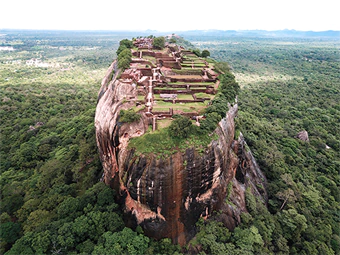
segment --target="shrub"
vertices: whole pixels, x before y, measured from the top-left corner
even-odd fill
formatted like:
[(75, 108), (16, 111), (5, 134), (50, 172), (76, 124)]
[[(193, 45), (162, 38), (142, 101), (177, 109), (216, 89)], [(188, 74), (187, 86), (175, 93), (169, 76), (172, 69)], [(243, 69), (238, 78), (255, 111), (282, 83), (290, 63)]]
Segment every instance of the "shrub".
[(130, 67), (130, 65), (131, 59), (127, 58), (123, 58), (119, 60), (118, 63), (118, 67), (122, 69), (126, 69)]
[(119, 115), (120, 115), (119, 121), (125, 123), (130, 123), (141, 120), (140, 119), (141, 115), (135, 112), (131, 109), (129, 110), (121, 110)]
[(169, 127), (170, 136), (175, 137), (183, 138), (187, 138), (190, 134), (192, 130), (192, 123), (190, 119), (186, 117), (181, 116), (179, 117), (178, 117), (173, 121)]
[(133, 46), (133, 42), (132, 41), (127, 39), (124, 39), (120, 41), (120, 46), (125, 46), (127, 48), (132, 48)]
[(157, 49), (163, 49), (165, 45), (165, 38), (163, 37), (156, 37), (155, 39), (154, 37), (153, 43), (153, 47)]
[(195, 49), (192, 51), (196, 56), (201, 57), (201, 53), (199, 49)]
[(118, 67), (124, 69), (126, 69), (130, 67), (130, 63), (132, 58), (132, 54), (130, 50), (126, 48), (120, 52), (117, 59), (118, 59)]
[(203, 50), (201, 54), (202, 57), (205, 58), (210, 56), (210, 52), (207, 50)]

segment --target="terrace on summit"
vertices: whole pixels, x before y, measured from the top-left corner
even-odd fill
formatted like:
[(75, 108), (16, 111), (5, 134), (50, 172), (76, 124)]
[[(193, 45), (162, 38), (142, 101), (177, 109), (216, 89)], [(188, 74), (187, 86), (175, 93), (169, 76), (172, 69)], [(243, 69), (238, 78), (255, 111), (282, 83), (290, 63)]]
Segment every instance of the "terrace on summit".
[(175, 44), (165, 43), (165, 47), (161, 50), (153, 48), (153, 38), (138, 38), (133, 41), (134, 46), (131, 50), (132, 58), (129, 68), (125, 69), (119, 78), (120, 82), (130, 84), (136, 88), (137, 93), (135, 98), (130, 98), (149, 118), (153, 118), (153, 129), (155, 130), (157, 121), (165, 118), (169, 118), (176, 114), (184, 115), (196, 120), (196, 124), (199, 125), (199, 115), (202, 119), (202, 111), (214, 97), (217, 92), (219, 81), (217, 78), (218, 74), (213, 71), (214, 66), (205, 59), (196, 56), (193, 52)]

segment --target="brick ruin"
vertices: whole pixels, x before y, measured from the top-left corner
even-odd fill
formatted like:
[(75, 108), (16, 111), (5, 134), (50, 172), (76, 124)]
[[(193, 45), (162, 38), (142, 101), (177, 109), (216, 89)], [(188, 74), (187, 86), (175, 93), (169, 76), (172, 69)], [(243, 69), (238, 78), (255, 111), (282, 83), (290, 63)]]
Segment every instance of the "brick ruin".
[(213, 66), (204, 59), (198, 57), (193, 53), (175, 44), (170, 44), (166, 43), (164, 49), (158, 50), (153, 48), (153, 39), (149, 38), (138, 38), (133, 42), (135, 47), (131, 49), (133, 57), (129, 68), (124, 70), (119, 79), (120, 82), (129, 84), (137, 90), (136, 97), (128, 99), (135, 102), (137, 107), (147, 115), (150, 119), (150, 123), (153, 123), (153, 130), (156, 130), (157, 121), (167, 118), (171, 118), (175, 114), (185, 115), (196, 120), (198, 126), (201, 112), (213, 98), (217, 91), (219, 83), (217, 78), (218, 74), (213, 71)]

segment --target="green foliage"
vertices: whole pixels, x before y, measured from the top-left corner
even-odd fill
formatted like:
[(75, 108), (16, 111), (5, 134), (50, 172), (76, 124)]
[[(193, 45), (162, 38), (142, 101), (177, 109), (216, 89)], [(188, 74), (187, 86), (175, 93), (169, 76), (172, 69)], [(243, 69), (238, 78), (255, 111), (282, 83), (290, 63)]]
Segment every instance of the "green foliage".
[(119, 46), (116, 52), (117, 56), (119, 56), (122, 51), (131, 49), (133, 46), (133, 42), (127, 39), (124, 39), (119, 42)]
[(118, 67), (124, 70), (125, 69), (129, 68), (130, 66), (131, 59), (127, 58), (121, 58), (118, 63)]
[[(211, 132), (215, 130), (217, 125), (217, 124), (221, 119), (220, 115), (218, 113), (211, 110), (213, 108), (211, 108), (207, 109), (208, 113), (206, 115), (206, 119), (204, 119), (201, 123), (201, 129), (207, 131), (207, 132)], [(213, 112), (210, 112), (211, 111)]]
[(165, 38), (161, 36), (162, 37), (157, 37), (153, 39), (153, 47), (156, 49), (163, 49), (165, 45)]
[(189, 148), (195, 148), (199, 153), (203, 153), (206, 147), (213, 139), (217, 139), (217, 136), (210, 136), (206, 133), (202, 133), (200, 129), (195, 126), (191, 126), (192, 130), (187, 138), (182, 138), (175, 136), (170, 135), (169, 128), (164, 128), (153, 132), (149, 132), (139, 137), (134, 138), (129, 141), (129, 148), (135, 148), (137, 155), (142, 154), (146, 155), (150, 154), (154, 154), (158, 158), (162, 157), (166, 157), (174, 153), (179, 151), (183, 153)]
[[(220, 84), (218, 89), (218, 93), (215, 97), (211, 103), (205, 110), (205, 114), (206, 120), (202, 121), (201, 128), (203, 132), (210, 132), (214, 131), (218, 123), (221, 119), (225, 117), (226, 113), (229, 109), (228, 107), (228, 103), (233, 102), (239, 92), (240, 88), (237, 82), (236, 84), (234, 75), (229, 72), (225, 66), (225, 73), (222, 73), (218, 76), (220, 80)], [(228, 64), (224, 63), (221, 67), (223, 67)]]
[(264, 242), (260, 233), (256, 226), (252, 225), (246, 228), (236, 227), (233, 232), (230, 232), (223, 224), (212, 219), (203, 222), (202, 218), (197, 224), (198, 232), (194, 238), (189, 244), (197, 249), (201, 248), (205, 254), (268, 254), (270, 251), (264, 248)]
[[(0, 77), (8, 77), (8, 81), (3, 78), (0, 82), (1, 88), (0, 92), (1, 98), (8, 98), (0, 103), (1, 127), (1, 137), (8, 137), (0, 140), (1, 170), (0, 186), (1, 200), (1, 212), (7, 212), (11, 220), (1, 224), (1, 253), (22, 254), (53, 253), (53, 247), (60, 250), (60, 245), (57, 241), (57, 229), (62, 226), (61, 221), (73, 220), (72, 216), (78, 218), (84, 206), (77, 197), (98, 182), (101, 174), (101, 168), (96, 146), (93, 121), (98, 87), (93, 85), (99, 83), (113, 57), (112, 51), (88, 49), (96, 45), (72, 46), (72, 51), (66, 44), (73, 40), (77, 40), (75, 36), (70, 38), (65, 37), (62, 45), (52, 48), (57, 39), (35, 39), (27, 38), (23, 45), (17, 48), (16, 52), (0, 52)], [(45, 62), (58, 63), (60, 67), (30, 67), (25, 64), (25, 59), (37, 58), (37, 54), (43, 57)], [(29, 48), (23, 52), (25, 45), (44, 41), (43, 50), (37, 50)], [(14, 59), (25, 58), (22, 63), (6, 63), (2, 61), (11, 55)], [(116, 210), (117, 206), (109, 205), (100, 197), (97, 202), (111, 210)], [(117, 216), (113, 221), (118, 223), (121, 216)], [(65, 199), (68, 203), (58, 209)], [(59, 46), (66, 48), (60, 51)], [(95, 56), (102, 58), (91, 58)], [(114, 229), (112, 225), (109, 229)]]
[(225, 99), (229, 102), (233, 102), (235, 99), (236, 95), (238, 95), (240, 88), (239, 84), (236, 82), (235, 77), (232, 73), (228, 72), (225, 72), (225, 73), (219, 76), (220, 82), (219, 89), (219, 93), (222, 94)]
[(202, 218), (197, 224), (198, 228), (198, 232), (194, 239), (189, 243), (193, 246), (201, 246), (206, 254), (235, 254), (240, 251), (234, 245), (230, 243), (225, 243), (230, 241), (231, 234), (227, 228), (225, 228), (221, 222), (213, 221), (202, 222)]
[(176, 39), (172, 37), (169, 41), (171, 43), (176, 43), (178, 41)]
[(146, 253), (150, 239), (142, 234), (138, 234), (130, 229), (125, 227), (122, 231), (118, 232), (107, 232), (103, 234), (100, 242), (95, 246), (92, 254), (118, 254), (116, 255), (123, 254), (146, 254)]
[(132, 54), (130, 49), (126, 48), (119, 53), (117, 51), (118, 57), (117, 56), (118, 63), (118, 67), (124, 69), (126, 69), (130, 67), (130, 63), (132, 58)]
[(210, 56), (210, 52), (207, 50), (203, 50), (201, 53), (201, 57), (206, 58)]
[(230, 68), (228, 63), (226, 62), (218, 61), (220, 62), (215, 62), (214, 65), (215, 70), (220, 73), (223, 73), (230, 72)]
[(12, 244), (19, 238), (20, 230), (21, 230), (20, 225), (19, 223), (9, 222), (5, 222), (7, 223), (1, 223), (2, 225), (1, 224), (0, 240), (7, 243)]
[(120, 53), (126, 50), (128, 50), (130, 49), (125, 46), (126, 45), (121, 45), (116, 52), (117, 58), (120, 54)]
[(236, 246), (245, 251), (253, 252), (255, 248), (255, 246), (261, 246), (263, 245), (263, 241), (261, 236), (258, 231), (258, 230), (255, 226), (251, 226), (249, 229), (245, 229), (235, 228), (233, 235), (233, 239), (235, 240)]
[(130, 110), (121, 110), (119, 114), (119, 122), (127, 123), (131, 123), (137, 121), (139, 121), (141, 117), (141, 115), (137, 113), (132, 109), (128, 109)]
[(307, 226), (307, 221), (304, 215), (299, 214), (295, 209), (287, 209), (289, 210), (284, 210), (277, 215), (282, 227), (284, 237), (288, 240), (299, 240), (300, 238), (301, 233), (306, 230)]
[(120, 45), (116, 52), (117, 55), (118, 67), (124, 70), (130, 67), (130, 63), (132, 58), (132, 54), (130, 49), (133, 47), (133, 42), (127, 39), (124, 39), (120, 41)]
[(182, 116), (178, 116), (174, 121), (172, 121), (169, 127), (170, 136), (175, 137), (183, 138), (187, 138), (190, 134), (192, 130), (192, 123), (190, 119), (186, 117)]
[(125, 46), (125, 47), (130, 49), (131, 48), (133, 47), (133, 42), (131, 40), (127, 39), (124, 39), (120, 41), (119, 44), (121, 46)]
[(199, 49), (193, 49), (192, 51), (197, 57), (201, 57), (201, 53)]

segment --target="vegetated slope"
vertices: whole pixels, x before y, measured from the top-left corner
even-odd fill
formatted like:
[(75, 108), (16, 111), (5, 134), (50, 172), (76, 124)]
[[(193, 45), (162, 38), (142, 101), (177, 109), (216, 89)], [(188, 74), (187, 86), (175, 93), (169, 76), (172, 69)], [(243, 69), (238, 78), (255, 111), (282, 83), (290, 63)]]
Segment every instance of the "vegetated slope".
[[(289, 39), (265, 39), (233, 38), (216, 44), (209, 49), (213, 56), (221, 60), (229, 62), (233, 68), (233, 72), (242, 87), (240, 95), (240, 112), (237, 122), (268, 179), (269, 213), (257, 207), (253, 207), (240, 229), (245, 229), (255, 225), (269, 250), (302, 254), (339, 254), (339, 172), (339, 148), (340, 140), (339, 133), (340, 107), (339, 109), (340, 81), (338, 73), (339, 67), (339, 41), (325, 40)], [(296, 134), (305, 129), (309, 135), (309, 143), (296, 139)], [(208, 47), (203, 41), (201, 47)]]

